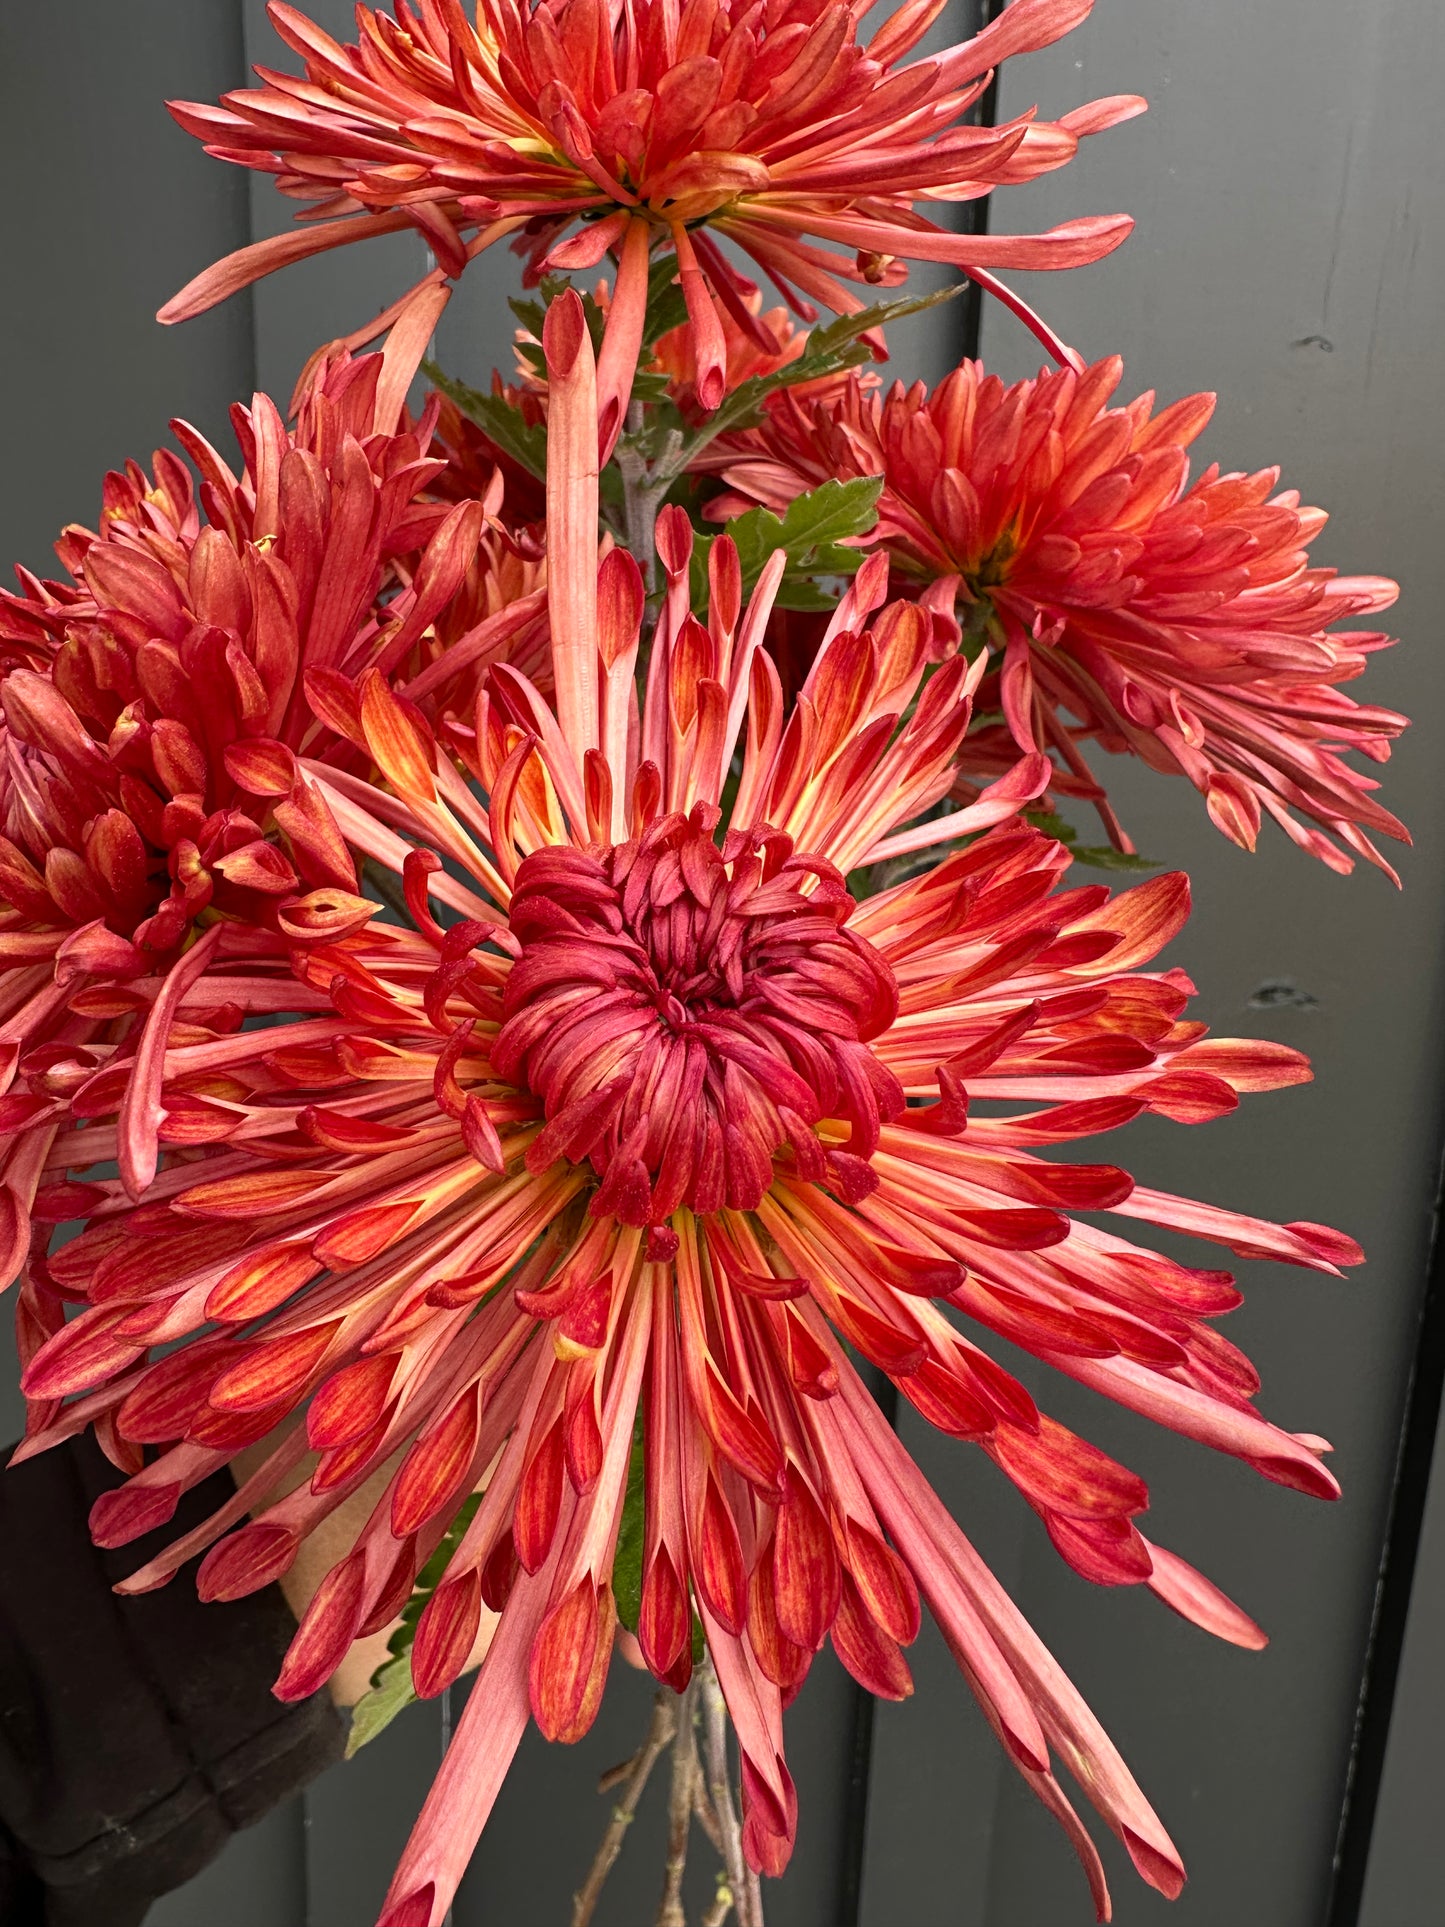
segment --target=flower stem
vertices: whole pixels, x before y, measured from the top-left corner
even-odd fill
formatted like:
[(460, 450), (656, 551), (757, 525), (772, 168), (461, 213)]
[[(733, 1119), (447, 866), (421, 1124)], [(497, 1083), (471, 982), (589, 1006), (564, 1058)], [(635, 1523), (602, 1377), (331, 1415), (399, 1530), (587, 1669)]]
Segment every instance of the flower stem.
[(684, 1690), (677, 1706), (670, 1793), (668, 1846), (663, 1895), (657, 1918), (657, 1927), (686, 1927), (682, 1890), (691, 1825), (695, 1782), (699, 1774), (695, 1737), (695, 1726), (698, 1682), (695, 1676)]
[[(692, 1823), (695, 1818), (723, 1861), (715, 1896), (701, 1920), (701, 1927), (720, 1927), (735, 1912), (737, 1927), (764, 1927), (760, 1883), (745, 1862), (738, 1812), (729, 1775), (728, 1712), (710, 1657), (705, 1657), (680, 1697), (665, 1688), (655, 1693), (649, 1729), (635, 1756), (603, 1774), (598, 1789), (602, 1794), (621, 1789), (586, 1879), (574, 1896), (570, 1927), (588, 1927), (655, 1765), (670, 1745), (673, 1749), (667, 1855), (656, 1927), (688, 1927), (682, 1892)], [(696, 1743), (700, 1711), (702, 1718), (704, 1766)]]
[(614, 457), (623, 485), (623, 515), (626, 543), (642, 570), (650, 592), (655, 586), (655, 529), (658, 512), (678, 470), (669, 463), (681, 441), (674, 430), (667, 438), (667, 445), (656, 463), (649, 463), (639, 442), (646, 425), (645, 407), (636, 400), (629, 405), (626, 420), (627, 433), (619, 443)]
[(702, 1919), (701, 1927), (721, 1927), (733, 1907), (733, 1895), (725, 1881), (720, 1877), (718, 1891), (712, 1904)]
[[(588, 1927), (609, 1874), (617, 1858), (643, 1792), (656, 1762), (678, 1733), (675, 1695), (663, 1688), (654, 1697), (651, 1721), (642, 1746), (628, 1767), (623, 1788), (584, 1883), (574, 1896), (571, 1927)], [(605, 1784), (613, 1783), (609, 1774)]]
[(721, 1833), (723, 1857), (739, 1927), (764, 1927), (759, 1883), (748, 1868), (743, 1853), (741, 1829), (731, 1790), (728, 1761), (728, 1719), (725, 1701), (710, 1655), (705, 1655), (698, 1669), (704, 1724), (704, 1741), (708, 1790)]

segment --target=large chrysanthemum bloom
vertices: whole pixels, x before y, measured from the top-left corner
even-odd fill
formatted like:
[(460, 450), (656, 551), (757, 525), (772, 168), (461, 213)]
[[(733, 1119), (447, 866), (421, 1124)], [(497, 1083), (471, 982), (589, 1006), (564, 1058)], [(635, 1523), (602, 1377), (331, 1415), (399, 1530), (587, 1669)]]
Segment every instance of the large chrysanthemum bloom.
[(261, 88), (227, 95), (220, 106), (173, 103), (175, 117), (217, 156), (275, 175), (281, 190), (306, 202), (306, 227), (243, 249), (203, 273), (161, 311), (163, 321), (189, 317), (281, 265), (350, 242), (412, 227), (433, 251), (435, 267), (351, 344), (393, 325), (419, 357), (454, 281), (480, 250), (517, 231), (534, 268), (592, 269), (611, 251), (619, 261), (617, 292), (600, 369), (599, 428), (605, 457), (621, 425), (637, 361), (653, 247), (674, 251), (693, 332), (702, 406), (717, 407), (727, 376), (721, 310), (757, 337), (740, 279), (716, 241), (725, 236), (749, 255), (803, 315), (861, 307), (846, 283), (896, 284), (910, 259), (952, 263), (993, 288), (992, 268), (1064, 268), (1099, 258), (1121, 242), (1132, 224), (1123, 215), (1082, 220), (1033, 237), (951, 233), (917, 207), (973, 199), (1067, 163), (1081, 138), (1141, 111), (1135, 97), (1098, 101), (1047, 124), (1027, 115), (998, 128), (964, 124), (1001, 59), (1053, 43), (1088, 14), (1092, 0), (1018, 0), (976, 37), (937, 56), (907, 60), (941, 10), (941, 0), (907, 0), (861, 45), (858, 25), (867, 5), (779, 0), (760, 6), (650, 0), (611, 10), (588, 0), (478, 0), (474, 25), (458, 0), (397, 0), (395, 17), (358, 7), (359, 45), (341, 47), (296, 9), (273, 0), (268, 13), (305, 68), (302, 78), (260, 69)]
[(1077, 746), (1085, 738), (1191, 780), (1223, 833), (1252, 850), (1266, 812), (1305, 850), (1345, 872), (1359, 853), (1394, 876), (1368, 833), (1409, 840), (1401, 823), (1372, 798), (1378, 784), (1341, 758), (1346, 750), (1383, 763), (1406, 718), (1343, 694), (1388, 636), (1332, 626), (1391, 606), (1396, 584), (1310, 564), (1309, 547), (1327, 518), (1278, 485), (1278, 470), (1223, 475), (1213, 466), (1191, 483), (1186, 450), (1211, 417), (1213, 396), (1191, 396), (1155, 413), (1153, 394), (1110, 408), (1123, 368), (1115, 357), (1079, 373), (1065, 368), (1010, 386), (966, 361), (933, 391), (896, 384), (885, 397), (855, 383), (824, 409), (784, 393), (771, 400), (765, 422), (706, 453), (731, 488), (714, 513), (764, 502), (777, 509), (830, 476), (883, 475), (878, 523), (865, 542), (887, 549), (901, 580), (956, 581), (966, 625), (995, 658), (980, 704), (1002, 712), (1002, 725), (970, 734), (963, 768), (995, 774), (1022, 750), (1042, 749), (1059, 757), (1056, 788), (1095, 799), (1118, 847), (1131, 849)]
[[(129, 1033), (145, 1064), (120, 1134), (121, 1173), (138, 1192), (155, 1172), (158, 1145), (203, 1141), (217, 1126), (200, 1089), (159, 1118), (152, 1090), (168, 1025), (208, 958), (248, 958), (249, 979), (192, 1022), (223, 1031), (271, 1005), (256, 972), (287, 976), (293, 946), (334, 937), (369, 914), (344, 837), (296, 756), (357, 762), (357, 752), (319, 717), (309, 691), (370, 664), (426, 664), (476, 551), (485, 505), (442, 506), (420, 498), (443, 464), (424, 453), (431, 425), (394, 435), (375, 426), (387, 402), (381, 356), (324, 368), (292, 432), (264, 396), (232, 416), (245, 460), (240, 476), (187, 424), (175, 432), (202, 476), (199, 497), (184, 462), (161, 450), (152, 477), (135, 465), (108, 479), (99, 533), (71, 527), (56, 548), (73, 580), (47, 583), (22, 573), (22, 594), (0, 594), (0, 636), (19, 663), (0, 684), (0, 949), (4, 1018), (0, 1120), (0, 1263), (11, 1278), (25, 1251), (32, 1203), (46, 1226), (84, 1208), (85, 1194), (42, 1184), (49, 1146), (73, 1096), (84, 1114), (116, 1037)], [(60, 1320), (59, 1304), (25, 1298), (21, 1350), (28, 1353)], [(513, 612), (483, 613), (472, 635), (515, 629)]]
[[(198, 1074), (226, 1079), (230, 1134), (162, 1170), (139, 1208), (104, 1183), (88, 1230), (47, 1261), (77, 1312), (28, 1367), (33, 1397), (69, 1401), (27, 1452), (92, 1422), (148, 1462), (94, 1512), (102, 1543), (125, 1543), (169, 1518), (182, 1491), (266, 1434), (279, 1440), (229, 1504), (127, 1582), (151, 1588), (200, 1551), (203, 1594), (233, 1598), (284, 1573), (302, 1538), (380, 1466), (395, 1466), (363, 1530), (306, 1611), (276, 1689), (285, 1697), (314, 1691), (357, 1638), (390, 1622), (468, 1491), (486, 1489), (417, 1630), (411, 1669), (425, 1694), (457, 1677), (486, 1609), (500, 1616), (462, 1721), (388, 1894), (385, 1927), (438, 1927), (530, 1715), (553, 1738), (577, 1739), (596, 1716), (614, 1633), (612, 1565), (640, 1412), (646, 1494), (639, 1644), (660, 1679), (686, 1681), (698, 1614), (741, 1741), (746, 1851), (757, 1869), (781, 1869), (797, 1822), (780, 1717), (824, 1640), (873, 1692), (907, 1694), (906, 1648), (927, 1602), (1015, 1767), (1068, 1831), (1108, 1917), (1099, 1857), (1051, 1771), (1061, 1757), (1151, 1884), (1177, 1892), (1179, 1857), (1104, 1733), (922, 1478), (857, 1374), (861, 1355), (949, 1434), (975, 1442), (1009, 1474), (1074, 1567), (1102, 1583), (1143, 1583), (1209, 1630), (1248, 1646), (1263, 1635), (1204, 1578), (1138, 1532), (1143, 1483), (1051, 1420), (978, 1341), (997, 1332), (1086, 1384), (1309, 1493), (1334, 1494), (1318, 1440), (1277, 1430), (1253, 1410), (1254, 1374), (1208, 1322), (1238, 1300), (1226, 1275), (1169, 1260), (1070, 1214), (1109, 1212), (1328, 1271), (1359, 1252), (1317, 1225), (1275, 1226), (1136, 1187), (1120, 1169), (1039, 1155), (1150, 1110), (1191, 1122), (1309, 1073), (1297, 1054), (1264, 1043), (1211, 1041), (1182, 1017), (1187, 980), (1147, 968), (1186, 915), (1184, 880), (1165, 877), (1112, 900), (1102, 888), (1063, 890), (1064, 852), (1008, 820), (1042, 776), (1037, 757), (961, 818), (915, 820), (942, 796), (969, 713), (971, 668), (958, 657), (924, 681), (929, 626), (914, 604), (881, 605), (881, 565), (859, 572), (793, 712), (784, 714), (763, 637), (776, 566), (744, 606), (731, 543), (714, 545), (707, 621), (689, 614), (687, 525), (668, 511), (658, 541), (668, 585), (641, 697), (634, 693), (642, 579), (622, 551), (597, 561), (593, 378), (580, 307), (553, 307), (550, 550), (555, 710), (514, 669), (495, 669), (478, 707), (469, 781), (377, 673), (359, 679), (347, 724), (379, 776), (309, 771), (353, 846), (399, 871), (411, 915), (299, 953), (290, 1027), (172, 1044), (158, 1101)], [(971, 847), (860, 907), (844, 881), (861, 863), (983, 830)], [(116, 1127), (96, 1118), (54, 1148), (58, 1167), (109, 1156)], [(274, 1498), (308, 1446), (319, 1455), (310, 1481)], [(723, 803), (735, 743), (741, 776)]]

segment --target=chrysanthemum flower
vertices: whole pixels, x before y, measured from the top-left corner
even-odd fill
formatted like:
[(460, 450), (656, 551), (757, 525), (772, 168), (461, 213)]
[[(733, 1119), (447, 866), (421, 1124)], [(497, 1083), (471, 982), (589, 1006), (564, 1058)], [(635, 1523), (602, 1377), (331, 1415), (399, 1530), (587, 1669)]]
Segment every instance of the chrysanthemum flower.
[(720, 310), (756, 337), (739, 278), (715, 238), (736, 242), (805, 317), (862, 306), (844, 283), (896, 284), (908, 259), (950, 262), (992, 288), (994, 267), (1064, 268), (1099, 258), (1121, 242), (1132, 225), (1125, 216), (1090, 218), (1031, 237), (953, 234), (917, 208), (974, 199), (1067, 163), (1081, 138), (1142, 110), (1133, 96), (1095, 102), (1048, 124), (1028, 114), (997, 128), (965, 124), (1001, 59), (1053, 43), (1088, 14), (1092, 0), (1017, 0), (978, 36), (937, 56), (907, 60), (940, 12), (940, 0), (907, 0), (861, 44), (862, 3), (828, 7), (819, 0), (768, 0), (764, 6), (645, 0), (609, 11), (590, 0), (478, 0), (473, 25), (458, 0), (397, 0), (395, 15), (358, 7), (359, 44), (341, 47), (296, 9), (273, 0), (268, 10), (278, 32), (305, 65), (303, 78), (260, 69), (261, 88), (226, 95), (220, 106), (174, 102), (175, 118), (218, 156), (275, 175), (281, 190), (306, 202), (306, 227), (243, 249), (200, 275), (160, 312), (170, 322), (199, 312), (267, 272), (312, 253), (410, 227), (424, 237), (437, 265), (351, 345), (393, 325), (420, 354), (454, 281), (480, 251), (511, 234), (540, 269), (592, 269), (612, 250), (619, 263), (616, 297), (600, 369), (599, 426), (605, 455), (621, 426), (640, 344), (653, 246), (674, 251), (689, 312), (702, 406), (715, 408), (725, 388), (726, 354)]
[[(150, 1461), (95, 1508), (99, 1540), (124, 1544), (169, 1518), (182, 1491), (266, 1434), (281, 1441), (226, 1507), (133, 1576), (132, 1590), (160, 1584), (200, 1550), (203, 1594), (230, 1598), (274, 1580), (310, 1531), (379, 1465), (398, 1462), (368, 1522), (306, 1611), (276, 1689), (285, 1697), (314, 1691), (356, 1639), (393, 1618), (467, 1492), (486, 1491), (417, 1630), (411, 1667), (424, 1694), (457, 1677), (485, 1606), (501, 1616), (457, 1733), (389, 1892), (385, 1927), (438, 1927), (530, 1714), (550, 1737), (577, 1739), (595, 1717), (615, 1631), (611, 1569), (638, 1413), (645, 1424), (646, 1520), (639, 1644), (659, 1678), (686, 1681), (698, 1614), (741, 1742), (747, 1856), (770, 1873), (786, 1862), (797, 1817), (780, 1716), (825, 1639), (871, 1691), (907, 1694), (906, 1648), (928, 1603), (1011, 1760), (1070, 1834), (1107, 1916), (1099, 1858), (1051, 1771), (1057, 1754), (1154, 1886), (1178, 1891), (1179, 1857), (1104, 1733), (925, 1483), (863, 1385), (847, 1347), (885, 1372), (926, 1416), (1003, 1467), (1074, 1567), (1102, 1583), (1143, 1583), (1208, 1629), (1248, 1646), (1263, 1635), (1198, 1573), (1139, 1533), (1143, 1482), (1050, 1419), (979, 1341), (995, 1332), (1114, 1398), (1309, 1493), (1334, 1494), (1318, 1440), (1279, 1431), (1253, 1410), (1254, 1374), (1208, 1322), (1238, 1300), (1224, 1273), (1190, 1269), (1071, 1214), (1109, 1212), (1328, 1271), (1359, 1253), (1315, 1225), (1275, 1226), (1139, 1188), (1112, 1164), (1054, 1164), (1039, 1153), (1151, 1111), (1193, 1122), (1309, 1073), (1298, 1054), (1258, 1042), (1212, 1042), (1182, 1016), (1188, 981), (1147, 967), (1186, 915), (1184, 879), (1164, 877), (1111, 900), (1102, 888), (1064, 889), (1060, 847), (1008, 820), (1044, 776), (1036, 756), (961, 817), (916, 821), (948, 786), (977, 671), (957, 657), (924, 680), (930, 627), (916, 604), (882, 604), (881, 564), (859, 572), (794, 709), (785, 715), (763, 638), (776, 565), (744, 606), (731, 542), (714, 545), (707, 621), (689, 614), (687, 524), (669, 511), (659, 529), (667, 589), (640, 702), (634, 693), (642, 578), (620, 550), (597, 563), (594, 378), (579, 306), (551, 311), (550, 589), (556, 709), (513, 669), (495, 668), (478, 706), (467, 777), (375, 670), (331, 703), (378, 776), (302, 764), (352, 846), (400, 873), (411, 915), (298, 951), (290, 1026), (170, 1044), (158, 1099), (219, 1079), (229, 1131), (161, 1171), (139, 1208), (103, 1183), (86, 1232), (48, 1258), (48, 1276), (78, 1310), (28, 1366), (32, 1397), (69, 1400), (30, 1451), (90, 1422)], [(928, 872), (858, 906), (844, 881), (860, 864), (986, 830)], [(55, 1168), (104, 1160), (118, 1139), (100, 1107), (56, 1141)], [(224, 997), (233, 963), (223, 941), (174, 1013)], [(320, 1455), (309, 1483), (271, 1497), (308, 1446)], [(108, 1065), (117, 1085), (140, 1072), (125, 1039)]]
[[(369, 915), (344, 837), (296, 757), (357, 759), (316, 706), (318, 693), (368, 664), (424, 666), (474, 561), (484, 504), (440, 505), (420, 498), (443, 464), (425, 453), (430, 427), (391, 433), (384, 359), (372, 356), (323, 368), (293, 432), (264, 395), (232, 416), (245, 461), (239, 477), (193, 428), (176, 423), (176, 436), (202, 476), (198, 500), (188, 467), (169, 450), (108, 479), (99, 533), (68, 528), (56, 549), (72, 580), (45, 583), (21, 571), (22, 594), (0, 593), (0, 641), (17, 664), (0, 684), (0, 957), (6, 972), (0, 1116), (0, 1263), (13, 1278), (28, 1241), (30, 1205), (45, 1226), (85, 1209), (84, 1187), (41, 1185), (59, 1117), (97, 1101), (114, 1032), (131, 1025), (145, 1075), (135, 1080), (118, 1145), (124, 1180), (140, 1192), (155, 1172), (158, 1145), (204, 1141), (218, 1126), (201, 1086), (159, 1116), (153, 1098), (166, 1030), (225, 930), (224, 950), (249, 959), (249, 980), (193, 1018), (189, 1029), (231, 1030), (273, 998), (256, 973), (288, 976), (293, 945), (333, 937)], [(59, 1302), (27, 1296), (22, 1304), (22, 1352), (27, 1355), (60, 1321)], [(515, 632), (516, 609), (477, 612), (472, 637)]]
[(887, 549), (901, 579), (956, 582), (968, 629), (996, 658), (980, 704), (1002, 711), (1003, 725), (970, 734), (964, 769), (995, 774), (1021, 751), (1044, 750), (1060, 757), (1056, 788), (1095, 799), (1119, 848), (1131, 849), (1076, 745), (1085, 738), (1191, 780), (1219, 829), (1252, 850), (1265, 812), (1298, 844), (1339, 871), (1351, 870), (1355, 851), (1395, 876), (1366, 832), (1409, 840), (1403, 825), (1371, 797), (1378, 784), (1341, 759), (1347, 749), (1383, 763), (1406, 718), (1342, 693), (1390, 637), (1332, 626), (1391, 606), (1397, 585), (1310, 564), (1309, 548), (1327, 517), (1278, 487), (1278, 470), (1224, 475), (1213, 465), (1190, 484), (1187, 448), (1209, 421), (1215, 397), (1196, 394), (1155, 413), (1152, 393), (1111, 409), (1123, 364), (1114, 357), (1083, 371), (1050, 371), (1011, 387), (966, 361), (930, 394), (920, 385), (875, 395), (856, 382), (822, 408), (786, 393), (772, 398), (765, 423), (707, 451), (731, 489), (714, 513), (763, 502), (777, 509), (828, 477), (884, 476), (877, 524), (865, 542)]

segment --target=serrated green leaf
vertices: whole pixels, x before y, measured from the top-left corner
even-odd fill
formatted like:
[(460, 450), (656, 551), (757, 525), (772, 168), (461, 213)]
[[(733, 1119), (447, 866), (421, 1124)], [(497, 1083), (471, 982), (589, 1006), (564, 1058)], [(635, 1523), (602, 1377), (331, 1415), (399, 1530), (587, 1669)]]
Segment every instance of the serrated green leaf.
[(782, 519), (782, 542), (791, 556), (806, 550), (810, 553), (869, 531), (877, 519), (877, 504), (884, 486), (884, 476), (864, 476), (847, 481), (831, 479), (815, 490), (799, 495), (790, 503)]
[(519, 411), (502, 397), (475, 390), (448, 375), (432, 360), (422, 363), (423, 371), (436, 388), (445, 395), (501, 449), (537, 478), (544, 480), (546, 472), (546, 430), (543, 424), (528, 424)]
[(1119, 851), (1110, 846), (1086, 846), (1079, 843), (1077, 829), (1055, 812), (1044, 810), (1028, 810), (1020, 813), (1023, 819), (1041, 832), (1064, 845), (1074, 862), (1102, 870), (1135, 874), (1148, 873), (1162, 867), (1158, 861), (1136, 854)]
[(376, 1738), (417, 1697), (413, 1685), (409, 1655), (404, 1655), (382, 1666), (374, 1676), (371, 1688), (353, 1707), (344, 1756), (349, 1760), (364, 1746)]
[[(729, 522), (725, 530), (737, 546), (745, 594), (750, 593), (769, 558), (780, 548), (787, 552), (788, 564), (778, 598), (781, 607), (826, 610), (834, 601), (817, 587), (816, 577), (852, 575), (864, 559), (861, 551), (840, 545), (845, 538), (865, 533), (874, 525), (883, 477), (863, 477), (844, 482), (833, 479), (793, 500), (781, 518), (764, 507), (753, 508)], [(694, 545), (692, 587), (695, 606), (701, 607), (706, 594), (708, 556), (716, 536), (701, 535)]]
[(581, 300), (595, 354), (599, 352), (607, 318), (593, 295), (585, 290), (577, 288), (568, 276), (556, 273), (543, 275), (538, 285), (539, 300), (509, 297), (508, 304), (521, 323), (540, 343), (547, 310), (558, 297), (569, 290), (577, 292)]
[(684, 323), (687, 318), (686, 303), (677, 277), (678, 269), (675, 255), (667, 253), (654, 260), (650, 266), (646, 314), (643, 337), (643, 350), (650, 348), (665, 334)]
[(508, 297), (508, 306), (523, 328), (540, 341), (545, 320), (546, 303), (525, 297)]
[(1074, 845), (1071, 852), (1075, 861), (1086, 866), (1108, 871), (1136, 874), (1146, 874), (1161, 868), (1160, 862), (1138, 854), (1119, 851), (1110, 846), (1086, 846)]
[(631, 394), (631, 401), (651, 404), (670, 399), (670, 377), (664, 372), (639, 369), (634, 376)]
[(861, 337), (913, 314), (920, 313), (957, 297), (966, 284), (960, 284), (917, 297), (875, 304), (854, 315), (843, 316), (810, 331), (803, 356), (770, 373), (749, 378), (734, 389), (688, 443), (685, 459), (689, 459), (719, 435), (753, 425), (766, 398), (780, 389), (821, 378), (867, 362), (875, 356)]
[(958, 297), (968, 284), (961, 282), (923, 295), (875, 304), (853, 315), (842, 316), (811, 331), (803, 361), (822, 360), (858, 341), (863, 335), (915, 314), (924, 312)]
[(626, 1493), (613, 1562), (612, 1583), (619, 1619), (629, 1632), (636, 1633), (640, 1617), (643, 1557), (645, 1538), (645, 1454), (642, 1416), (639, 1412), (635, 1421)]

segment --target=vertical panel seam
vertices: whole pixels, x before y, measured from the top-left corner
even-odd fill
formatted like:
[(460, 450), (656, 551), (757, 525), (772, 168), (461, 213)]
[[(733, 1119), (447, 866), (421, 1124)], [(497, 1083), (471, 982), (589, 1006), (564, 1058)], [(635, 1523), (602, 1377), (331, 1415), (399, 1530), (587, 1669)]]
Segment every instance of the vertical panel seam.
[(1433, 1209), (1429, 1257), (1367, 1641), (1334, 1856), (1326, 1927), (1356, 1927), (1363, 1899), (1426, 1508), (1445, 1383), (1445, 1164), (1442, 1160)]

